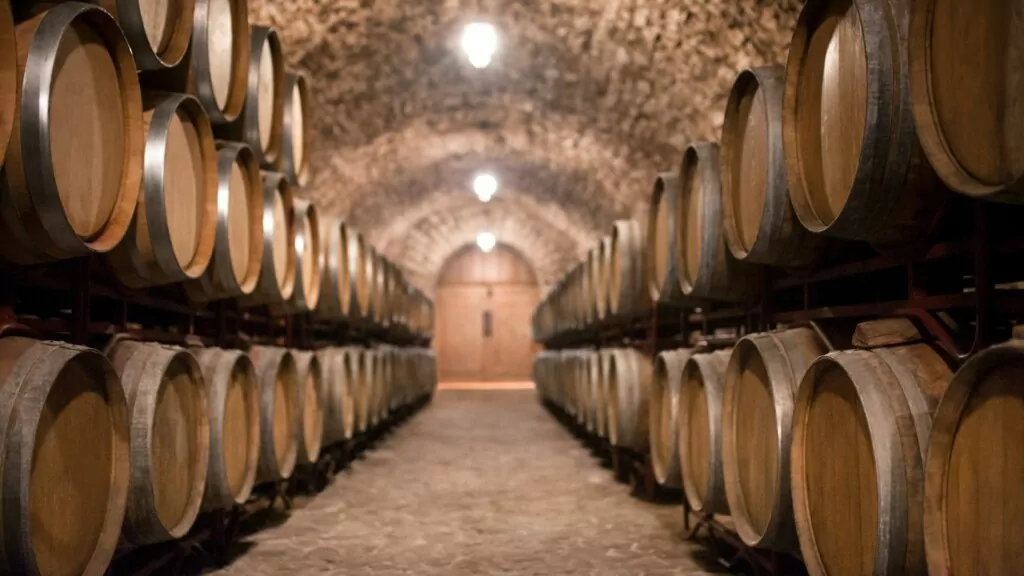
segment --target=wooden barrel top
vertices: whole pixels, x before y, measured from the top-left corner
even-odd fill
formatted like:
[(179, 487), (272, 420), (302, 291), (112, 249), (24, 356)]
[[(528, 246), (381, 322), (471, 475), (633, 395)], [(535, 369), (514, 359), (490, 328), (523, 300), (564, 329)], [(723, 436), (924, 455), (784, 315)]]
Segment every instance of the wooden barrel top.
[(153, 486), (155, 510), (164, 526), (177, 527), (189, 511), (189, 505), (194, 499), (194, 481), (198, 467), (205, 464), (199, 461), (199, 455), (205, 453), (200, 448), (202, 428), (199, 423), (205, 406), (198, 396), (197, 388), (203, 385), (201, 380), (197, 382), (186, 364), (172, 361), (164, 375), (157, 398), (153, 416), (151, 436), (151, 479)]
[(29, 488), (29, 528), (37, 563), (41, 574), (82, 574), (96, 550), (97, 540), (103, 529), (111, 496), (115, 454), (115, 435), (105, 387), (95, 374), (74, 363), (69, 363), (56, 379), (46, 400), (36, 431)]
[(284, 199), (280, 194), (274, 194), (273, 209), (274, 224), (273, 235), (273, 261), (275, 265), (275, 276), (278, 286), (283, 289), (288, 280), (288, 268), (286, 264), (291, 257), (292, 248), (290, 239), (293, 235), (288, 232), (292, 226), (292, 216), (286, 207)]
[[(256, 396), (258, 384), (249, 381), (250, 375), (242, 365), (236, 364), (232, 371), (225, 397), (222, 419), (222, 449), (225, 473), (231, 493), (236, 496), (243, 491), (247, 483), (249, 471), (255, 468), (256, 462), (249, 462), (251, 442), (259, 442), (258, 435), (259, 424), (250, 422), (250, 402), (258, 402), (258, 399), (250, 399), (250, 395)], [(250, 431), (257, 431), (257, 439), (250, 438)]]
[(762, 534), (767, 530), (775, 505), (779, 481), (789, 482), (789, 478), (779, 479), (779, 463), (776, 408), (766, 367), (760, 354), (754, 351), (745, 357), (734, 397), (735, 425), (732, 437), (742, 441), (735, 443), (736, 461), (739, 477), (738, 487), (742, 496), (745, 519), (757, 534)]
[(212, 91), (216, 103), (219, 109), (224, 109), (227, 105), (233, 78), (236, 66), (245, 66), (245, 62), (236, 58), (235, 49), (235, 36), (233, 12), (232, 6), (235, 0), (207, 0), (209, 36), (207, 40), (210, 77)]
[[(875, 462), (866, 415), (853, 382), (841, 368), (833, 366), (825, 370), (818, 378), (805, 422), (806, 429), (803, 459), (805, 494), (817, 551), (821, 564), (828, 574), (872, 574), (875, 565), (878, 519), (878, 493)], [(837, 447), (842, 447), (842, 454), (837, 454)]]
[[(697, 368), (684, 370), (679, 398), (680, 406), (678, 420), (680, 428), (679, 443), (685, 458), (681, 465), (687, 492), (698, 502), (704, 501), (711, 474), (712, 463), (710, 430), (711, 430), (707, 393), (703, 376)], [(694, 366), (691, 362), (687, 367)]]
[(196, 255), (203, 223), (207, 195), (204, 153), (200, 133), (188, 111), (180, 107), (169, 125), (165, 147), (165, 195), (169, 201), (165, 203), (167, 225), (175, 258), (182, 268), (187, 268)]
[[(687, 192), (682, 195), (680, 204), (681, 216), (677, 225), (677, 231), (683, 244), (680, 248), (680, 254), (683, 258), (683, 267), (681, 271), (687, 276), (691, 284), (695, 282), (700, 273), (701, 255), (703, 248), (703, 193), (703, 182), (701, 176), (701, 171), (697, 166), (699, 160), (695, 160), (693, 166), (684, 177), (683, 187)], [(717, 239), (706, 239), (713, 243)]]
[(254, 183), (250, 181), (247, 169), (241, 164), (242, 160), (239, 156), (232, 165), (229, 184), (228, 207), (228, 247), (232, 269), (236, 282), (241, 284), (248, 275), (250, 266), (258, 265), (258, 261), (252, 262), (250, 257), (253, 250), (251, 244), (252, 236), (259, 232), (251, 227), (252, 220), (251, 215), (254, 208), (262, 208), (251, 205), (262, 197), (258, 194), (253, 194), (252, 187)]
[[(738, 236), (744, 249), (749, 252), (757, 238), (760, 229), (768, 180), (769, 142), (768, 111), (764, 94), (756, 83), (751, 83), (751, 87), (740, 96), (737, 117), (738, 146), (727, 150), (723, 147), (723, 166), (723, 194), (731, 194), (731, 204), (739, 208), (736, 220)], [(725, 188), (727, 169), (733, 186)]]
[(265, 151), (270, 145), (272, 137), (275, 107), (275, 100), (277, 93), (277, 84), (280, 80), (275, 74), (274, 56), (270, 41), (264, 41), (261, 51), (258, 70), (258, 130), (260, 143)]
[(283, 465), (294, 452), (293, 445), (293, 432), (294, 414), (297, 414), (295, 404), (297, 384), (294, 380), (294, 373), (288, 374), (282, 369), (275, 378), (274, 391), (274, 409), (272, 417), (274, 446), (274, 453), (279, 466)]
[(669, 191), (665, 189), (660, 196), (657, 207), (654, 232), (653, 257), (655, 279), (659, 288), (663, 287), (669, 270), (671, 255), (669, 251), (671, 241), (670, 236), (671, 232), (670, 221), (672, 216), (670, 212)]
[(178, 21), (180, 8), (173, 5), (172, 0), (140, 0), (138, 4), (144, 30), (150, 45), (158, 55), (165, 50), (172, 38)]
[(119, 197), (128, 149), (120, 75), (102, 34), (90, 27), (88, 19), (76, 19), (65, 31), (60, 41), (55, 60), (53, 80), (50, 89), (50, 114), (49, 139), (53, 172), (59, 195), (69, 222), (77, 235), (88, 240), (99, 234), (107, 224)]
[(305, 169), (306, 160), (305, 156), (306, 152), (306, 112), (308, 104), (305, 98), (305, 93), (301, 84), (302, 80), (297, 80), (292, 88), (291, 102), (292, 108), (291, 114), (292, 148), (293, 164), (297, 175)]

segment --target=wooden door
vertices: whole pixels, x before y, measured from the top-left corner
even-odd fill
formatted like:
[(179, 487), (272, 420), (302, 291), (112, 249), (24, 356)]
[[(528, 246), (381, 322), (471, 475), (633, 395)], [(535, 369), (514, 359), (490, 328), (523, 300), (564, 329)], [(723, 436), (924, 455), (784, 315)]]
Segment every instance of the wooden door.
[(493, 329), (489, 337), (484, 337), (484, 380), (493, 381), (497, 380), (512, 381), (529, 380), (534, 348), (530, 326), (531, 313), (537, 302), (537, 288), (528, 286), (495, 286), (488, 301), (493, 319)]
[(487, 307), (486, 288), (482, 286), (447, 286), (438, 290), (436, 297), (435, 346), (438, 356), (438, 369), (441, 380), (475, 380), (482, 379), (484, 363), (484, 340), (482, 336), (481, 316)]

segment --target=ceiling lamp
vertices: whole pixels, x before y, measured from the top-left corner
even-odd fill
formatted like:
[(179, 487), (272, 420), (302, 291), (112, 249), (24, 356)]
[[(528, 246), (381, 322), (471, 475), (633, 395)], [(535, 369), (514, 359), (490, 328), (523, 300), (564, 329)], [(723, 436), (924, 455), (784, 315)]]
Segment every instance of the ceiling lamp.
[(471, 65), (478, 69), (486, 68), (491, 63), (492, 59), (498, 48), (498, 36), (495, 27), (489, 23), (476, 22), (466, 25), (463, 31), (461, 42), (462, 49), (466, 54)]
[(485, 203), (490, 201), (497, 191), (498, 185), (497, 179), (491, 173), (481, 173), (474, 178), (473, 185), (473, 189), (480, 201)]
[(476, 243), (481, 250), (486, 253), (491, 252), (496, 245), (496, 238), (494, 234), (490, 232), (479, 233), (476, 239)]

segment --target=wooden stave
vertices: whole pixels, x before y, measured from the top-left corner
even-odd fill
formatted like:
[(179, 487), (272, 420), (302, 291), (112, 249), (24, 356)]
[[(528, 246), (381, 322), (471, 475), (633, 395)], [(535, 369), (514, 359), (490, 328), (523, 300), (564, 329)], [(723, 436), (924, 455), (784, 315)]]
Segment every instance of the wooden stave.
[[(606, 357), (607, 375), (605, 379), (607, 406), (607, 437), (611, 446), (627, 448), (639, 453), (645, 453), (649, 446), (649, 411), (650, 385), (652, 365), (648, 358), (636, 350), (629, 348), (611, 349)], [(622, 375), (629, 376), (629, 385), (624, 385)]]
[[(194, 302), (205, 302), (249, 295), (255, 290), (262, 266), (264, 243), (260, 234), (254, 233), (262, 229), (264, 199), (259, 170), (251, 151), (246, 144), (218, 140), (217, 179), (217, 221), (212, 259), (204, 274), (183, 284), (188, 298)], [(240, 158), (246, 167), (246, 174), (249, 178), (249, 191), (250, 256), (245, 276), (240, 283), (234, 275), (229, 246), (229, 203), (232, 168)]]
[[(180, 538), (190, 530), (199, 514), (205, 490), (209, 460), (209, 440), (208, 401), (202, 372), (193, 354), (180, 347), (122, 339), (116, 337), (107, 348), (107, 355), (120, 377), (125, 390), (131, 422), (131, 451), (132, 457), (127, 503), (121, 541), (133, 546), (152, 544)], [(155, 508), (150, 461), (152, 419), (155, 415), (155, 406), (162, 379), (172, 363), (183, 363), (191, 378), (199, 405), (196, 411), (198, 421), (196, 467), (189, 500), (178, 524), (172, 527), (164, 526)], [(150, 382), (157, 377), (157, 383)]]
[(963, 166), (950, 149), (934, 108), (934, 92), (931, 80), (931, 47), (934, 42), (931, 34), (935, 8), (935, 0), (916, 0), (911, 3), (908, 46), (910, 106), (921, 147), (929, 163), (941, 180), (951, 189), (972, 198), (1009, 203), (1024, 203), (1024, 174), (1017, 174), (1010, 180), (996, 184), (984, 182), (973, 175)]
[[(314, 352), (292, 349), (290, 353), (295, 361), (297, 371), (299, 419), (298, 433), (298, 451), (297, 455), (298, 463), (303, 464), (317, 463), (323, 444), (327, 394), (326, 385), (322, 365)], [(306, 386), (306, 381), (311, 372), (313, 376), (317, 410), (316, 421), (311, 423), (306, 421), (305, 404), (309, 391)], [(313, 442), (309, 443), (306, 437), (310, 425), (312, 425)]]
[[(124, 240), (106, 255), (112, 270), (121, 283), (131, 288), (142, 288), (195, 280), (205, 273), (213, 257), (218, 221), (218, 153), (213, 139), (212, 128), (198, 100), (187, 94), (146, 93), (144, 97), (143, 120), (146, 126), (146, 146), (143, 168), (143, 181), (136, 209)], [(203, 214), (195, 254), (189, 264), (183, 268), (172, 251), (170, 232), (166, 219), (168, 192), (165, 188), (165, 150), (171, 122), (182, 109), (191, 115), (200, 138), (200, 144), (204, 157), (204, 171)]]
[(162, 54), (158, 54), (149, 41), (143, 23), (139, 0), (90, 0), (105, 9), (115, 18), (124, 33), (133, 53), (138, 71), (160, 70), (173, 67), (180, 63), (188, 50), (192, 33), (196, 0), (177, 0), (181, 3), (176, 8), (181, 14), (169, 45)]
[[(948, 469), (955, 439), (963, 416), (979, 383), (994, 370), (1005, 364), (1019, 362), (1024, 348), (1024, 341), (1013, 339), (984, 350), (968, 359), (956, 372), (935, 410), (928, 442), (924, 473), (924, 509), (923, 530), (925, 554), (928, 573), (937, 576), (947, 576), (955, 574), (948, 546), (947, 498), (948, 488)], [(1010, 541), (1006, 544), (1019, 549), (1018, 543)]]
[[(285, 348), (256, 346), (249, 351), (260, 386), (260, 446), (256, 478), (256, 484), (290, 479), (298, 460), (299, 415), (297, 369), (295, 361), (290, 351)], [(289, 414), (291, 432), (287, 435), (289, 442), (283, 462), (278, 462), (275, 450), (273, 425), (275, 406), (275, 390), (278, 378), (282, 374), (293, 383), (290, 393), (292, 404)]]
[[(195, 15), (187, 69), (189, 89), (203, 105), (212, 122), (216, 125), (231, 123), (237, 120), (245, 107), (249, 77), (249, 65), (240, 65), (233, 67), (233, 75), (226, 104), (222, 109), (218, 104), (213, 92), (211, 74), (208, 57), (197, 58), (196, 53), (209, 54), (210, 35), (217, 33), (209, 29), (209, 0), (195, 0)], [(230, 0), (233, 19), (232, 39), (233, 63), (248, 63), (251, 58), (251, 32), (248, 20), (247, 0)]]
[[(684, 221), (683, 215), (690, 192), (686, 183), (691, 170), (699, 170), (702, 195), (701, 242), (697, 278), (688, 278), (684, 259), (686, 226), (676, 226), (677, 247), (676, 261), (681, 291), (685, 296), (703, 299), (741, 302), (747, 298), (749, 290), (750, 268), (734, 259), (725, 244), (722, 223), (719, 157), (719, 145), (714, 142), (698, 142), (690, 145), (684, 154), (679, 171), (681, 184), (678, 209), (676, 213), (676, 222)], [(709, 238), (713, 245), (709, 247)]]
[[(277, 315), (288, 315), (316, 310), (321, 296), (322, 271), (321, 266), (321, 243), (319, 213), (314, 203), (303, 199), (294, 199), (293, 221), (294, 241), (292, 245), (295, 265), (294, 284), (291, 297), (284, 301), (271, 303), (270, 308), (271, 313)], [(313, 268), (311, 285), (307, 287), (303, 275), (305, 265)], [(305, 227), (297, 225), (303, 218), (308, 222)]]
[[(253, 364), (248, 355), (241, 351), (216, 348), (197, 348), (192, 351), (201, 368), (207, 390), (210, 443), (208, 472), (201, 512), (231, 508), (237, 504), (245, 504), (255, 484), (260, 443), (259, 400), (259, 388)], [(249, 426), (249, 440), (247, 448), (247, 468), (243, 485), (237, 494), (232, 494), (226, 473), (223, 452), (225, 441), (223, 437), (223, 419), (227, 390), (234, 373), (238, 368), (246, 373), (248, 386), (246, 397)]]
[(239, 297), (238, 302), (241, 307), (248, 307), (286, 301), (292, 296), (296, 287), (296, 267), (294, 251), (287, 251), (287, 261), (285, 265), (285, 285), (279, 288), (276, 276), (276, 264), (273, 258), (274, 231), (273, 224), (275, 219), (273, 213), (275, 196), (280, 194), (287, 215), (288, 227), (286, 234), (289, 247), (294, 245), (295, 232), (294, 221), (294, 202), (291, 189), (283, 175), (270, 172), (263, 172), (263, 212), (262, 223), (263, 257), (260, 267), (260, 273), (253, 293)]
[[(785, 330), (747, 335), (737, 342), (730, 357), (725, 373), (722, 407), (722, 458), (726, 497), (737, 533), (748, 546), (773, 549), (788, 552), (799, 551), (794, 517), (790, 479), (790, 452), (793, 412), (797, 391), (803, 375), (812, 362), (829, 351), (828, 345), (815, 330), (803, 326)], [(747, 355), (760, 355), (770, 381), (770, 387), (776, 410), (775, 416), (778, 466), (777, 490), (774, 496), (774, 509), (766, 529), (762, 532), (755, 528), (750, 521), (739, 483), (739, 474), (735, 445), (740, 438), (735, 435), (737, 391)]]
[(123, 523), (128, 500), (130, 476), (130, 428), (128, 406), (118, 374), (107, 358), (96, 350), (56, 341), (41, 341), (15, 336), (6, 336), (2, 346), (24, 349), (9, 371), (0, 374), (0, 423), (0, 445), (3, 449), (0, 471), (4, 489), (4, 512), (0, 517), (0, 528), (6, 536), (0, 542), (0, 567), (6, 573), (41, 574), (31, 534), (29, 486), (35, 436), (46, 400), (55, 381), (71, 362), (83, 362), (89, 371), (103, 377), (112, 418), (113, 444), (111, 486), (105, 518), (94, 549), (82, 572), (83, 576), (100, 576), (105, 574), (116, 549)]
[(639, 223), (634, 220), (618, 220), (613, 223), (611, 235), (609, 297), (609, 313), (614, 316), (632, 317), (650, 310), (650, 302), (645, 288), (647, 284), (644, 271), (642, 237)]
[[(679, 393), (683, 366), (693, 353), (693, 349), (677, 349), (663, 351), (656, 356), (652, 371), (649, 410), (649, 439), (652, 467), (655, 479), (659, 485), (681, 489), (681, 468), (679, 459), (678, 436), (678, 415)], [(671, 439), (667, 446), (662, 446), (662, 432), (666, 427), (670, 430), (669, 435)], [(663, 420), (663, 405), (667, 401), (671, 416), (669, 423)]]
[[(309, 155), (311, 140), (309, 128), (312, 124), (309, 105), (308, 82), (305, 74), (301, 72), (286, 72), (284, 83), (283, 122), (283, 131), (281, 157), (280, 163), (282, 172), (288, 177), (290, 182), (296, 186), (304, 186), (309, 183), (310, 173)], [(305, 154), (301, 166), (295, 166), (293, 155), (294, 144), (291, 137), (293, 120), (291, 115), (293, 102), (293, 90), (297, 85), (303, 101), (303, 122), (304, 132), (303, 137)]]
[[(912, 344), (871, 350), (855, 350), (832, 352), (816, 359), (808, 368), (800, 382), (794, 407), (791, 465), (794, 516), (801, 554), (810, 574), (827, 574), (817, 553), (804, 491), (803, 475), (806, 464), (803, 459), (805, 418), (814, 390), (814, 375), (831, 366), (838, 367), (848, 375), (856, 390), (859, 402), (867, 419), (878, 483), (888, 481), (887, 485), (879, 484), (879, 522), (882, 526), (877, 537), (873, 573), (880, 575), (922, 574), (926, 572), (923, 520), (924, 477), (922, 472), (931, 426), (931, 415), (935, 410), (943, 390), (928, 394), (917, 387), (914, 376), (920, 366), (908, 366), (900, 361), (899, 353), (911, 349), (932, 349), (926, 344)], [(871, 381), (872, 376), (885, 378), (886, 385)], [(953, 376), (947, 365), (943, 365), (948, 375), (947, 386)], [(895, 442), (885, 442), (884, 438), (896, 438)]]
[[(798, 219), (809, 231), (844, 240), (865, 241), (882, 248), (912, 243), (930, 232), (944, 211), (948, 194), (937, 182), (937, 177), (926, 160), (916, 133), (909, 97), (908, 69), (907, 41), (910, 0), (852, 0), (852, 6), (858, 13), (863, 36), (875, 40), (865, 43), (868, 101), (865, 105), (866, 117), (857, 171), (849, 196), (841, 211), (828, 225), (815, 213), (808, 195), (809, 185), (804, 182), (801, 140), (798, 135), (799, 93), (801, 75), (804, 70), (802, 58), (809, 34), (808, 27), (815, 24), (831, 0), (808, 0), (802, 9), (796, 25), (786, 65), (786, 86), (783, 103), (783, 146), (791, 201)], [(907, 189), (929, 192), (916, 196), (906, 193)], [(872, 170), (875, 164), (884, 166), (884, 170)], [(899, 94), (899, 102), (893, 102), (891, 96)], [(871, 94), (883, 96), (871, 99)]]
[(4, 164), (14, 125), (14, 118), (17, 112), (17, 94), (18, 90), (15, 27), (10, 0), (0, 0), (0, 165)]
[[(16, 264), (33, 264), (110, 251), (126, 236), (140, 190), (145, 133), (142, 127), (142, 98), (131, 50), (116, 22), (105, 10), (97, 6), (75, 2), (55, 5), (27, 21), (18, 24), (16, 36), (28, 38), (29, 46), (17, 46), (15, 52), (18, 56), (17, 107), (0, 184), (0, 251), (5, 259)], [(53, 69), (28, 69), (26, 60), (52, 62), (63, 34), (79, 18), (88, 19), (94, 28), (113, 48), (112, 61), (118, 69), (124, 101), (126, 153), (122, 181), (114, 209), (102, 233), (91, 239), (83, 239), (75, 233), (64, 211), (51, 165), (51, 150), (49, 141), (50, 123), (49, 102), (42, 99), (52, 85)], [(28, 156), (39, 161), (26, 167), (23, 156), (26, 151)]]
[[(681, 187), (678, 172), (664, 172), (659, 174), (655, 180), (648, 212), (647, 233), (646, 266), (648, 270), (648, 291), (652, 302), (668, 303), (682, 301), (683, 296), (679, 282), (676, 254), (678, 250), (678, 240), (676, 231), (676, 218)], [(669, 246), (667, 251), (668, 260), (666, 277), (660, 286), (655, 273), (656, 268), (655, 264), (656, 252), (653, 245), (657, 240), (656, 228), (659, 214), (658, 210), (662, 197), (665, 197), (669, 210), (668, 225)]]
[[(789, 194), (786, 165), (783, 149), (782, 118), (783, 97), (785, 88), (785, 68), (778, 64), (752, 68), (741, 71), (734, 83), (727, 102), (723, 124), (720, 155), (723, 226), (727, 247), (738, 261), (790, 268), (807, 268), (820, 261), (824, 247), (824, 239), (807, 231), (797, 218)], [(743, 138), (739, 131), (739, 112), (741, 100), (747, 92), (762, 92), (765, 101), (768, 150), (765, 200), (757, 237), (749, 248), (744, 245), (737, 227), (737, 210), (734, 204), (733, 151), (742, 149)]]
[[(718, 351), (691, 355), (684, 365), (680, 390), (680, 405), (678, 409), (681, 480), (684, 496), (689, 503), (691, 509), (698, 513), (715, 514), (725, 514), (729, 512), (728, 503), (726, 499), (722, 459), (722, 420), (721, 415), (725, 372), (731, 349), (724, 349)], [(686, 444), (683, 440), (685, 421), (684, 416), (684, 391), (687, 381), (688, 370), (696, 370), (701, 373), (708, 403), (709, 421), (709, 439), (711, 443), (708, 480), (703, 500), (693, 493), (692, 480), (688, 477), (686, 464), (687, 458)]]
[[(218, 125), (218, 136), (224, 139), (244, 142), (250, 146), (263, 169), (278, 172), (280, 168), (282, 139), (283, 135), (284, 67), (282, 47), (276, 30), (270, 26), (250, 25), (250, 45), (244, 105), (239, 115), (234, 121)], [(259, 130), (258, 114), (259, 100), (252, 95), (259, 93), (259, 77), (260, 61), (264, 44), (269, 45), (273, 63), (275, 82), (272, 128), (266, 151), (262, 145)]]

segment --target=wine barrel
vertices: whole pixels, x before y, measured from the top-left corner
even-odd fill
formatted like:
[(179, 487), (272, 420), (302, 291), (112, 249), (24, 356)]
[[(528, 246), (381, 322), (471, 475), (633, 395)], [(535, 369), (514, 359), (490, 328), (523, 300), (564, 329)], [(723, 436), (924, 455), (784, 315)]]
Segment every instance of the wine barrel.
[(584, 423), (586, 430), (597, 435), (599, 431), (599, 418), (603, 419), (604, 413), (604, 406), (601, 402), (603, 359), (600, 351), (593, 351), (588, 354), (586, 389), (587, 403), (587, 412), (585, 416)]
[(807, 2), (800, 13), (788, 56), (783, 112), (784, 151), (792, 204), (800, 221), (810, 231), (844, 239), (865, 241), (881, 247), (904, 244), (918, 240), (930, 230), (944, 207), (947, 196), (921, 152), (910, 111), (906, 43), (910, 0), (816, 0)]
[(5, 160), (17, 109), (17, 98), (18, 86), (15, 30), (10, 0), (0, 0), (0, 166)]
[(335, 443), (353, 438), (355, 431), (354, 391), (358, 357), (358, 348), (323, 348), (317, 352), (327, 385), (327, 396), (325, 412), (324, 439), (325, 443)]
[(351, 287), (349, 271), (349, 233), (345, 222), (336, 218), (320, 217), (320, 235), (321, 244), (320, 257), (321, 283), (320, 296), (316, 312), (319, 317), (333, 319), (344, 319), (349, 317), (351, 301)]
[(596, 265), (596, 289), (595, 293), (596, 303), (596, 317), (598, 321), (603, 321), (610, 316), (610, 300), (609, 296), (610, 272), (609, 258), (611, 250), (611, 240), (610, 236), (605, 236), (600, 241), (596, 249), (595, 255)]
[(1024, 421), (1021, 376), (1024, 371), (1024, 342), (1015, 340), (986, 349), (969, 359), (954, 376), (937, 407), (932, 425), (925, 472), (924, 537), (929, 575), (971, 574), (1011, 574), (1019, 571), (1021, 552), (1022, 489), (1021, 474), (1024, 449), (1019, 441)]
[[(634, 220), (618, 220), (613, 223), (609, 256), (609, 313), (613, 316), (633, 317), (650, 311), (650, 300), (646, 289), (647, 285), (644, 264), (643, 241), (642, 233), (639, 223)], [(577, 314), (582, 325), (582, 314)], [(583, 281), (577, 281), (576, 285), (580, 287)]]
[(147, 287), (197, 279), (206, 271), (213, 255), (217, 224), (218, 155), (209, 121), (197, 99), (183, 94), (146, 94), (143, 119), (147, 130), (142, 187), (134, 217), (125, 239), (106, 256), (115, 275), (122, 284), (134, 288)]
[(300, 431), (300, 384), (295, 360), (290, 351), (284, 348), (256, 346), (249, 351), (260, 386), (260, 451), (256, 476), (257, 482), (273, 482), (289, 478), (294, 470), (298, 455)]
[(722, 202), (719, 171), (719, 145), (713, 142), (703, 142), (690, 145), (684, 154), (679, 174), (681, 183), (676, 229), (678, 250), (676, 263), (682, 292), (687, 296), (707, 299), (739, 302), (744, 300), (748, 292), (749, 274), (745, 265), (736, 261), (727, 249), (722, 231)]
[(692, 510), (704, 514), (727, 513), (729, 509), (726, 498), (721, 457), (722, 433), (721, 413), (725, 371), (731, 350), (726, 349), (710, 353), (694, 354), (684, 364), (681, 380), (678, 414), (678, 439), (683, 490)]
[(350, 299), (350, 315), (360, 319), (369, 319), (370, 315), (372, 266), (370, 249), (373, 249), (366, 242), (362, 234), (354, 230), (350, 230), (350, 236), (348, 260), (349, 266), (349, 276), (352, 285)]
[(182, 348), (115, 338), (106, 352), (119, 375), (126, 394), (131, 425), (131, 468), (127, 505), (121, 539), (132, 545), (143, 545), (180, 538), (188, 532), (200, 511), (207, 479), (210, 438), (206, 389), (202, 372), (194, 356)]
[(358, 431), (363, 432), (369, 430), (372, 426), (372, 404), (375, 391), (375, 364), (374, 351), (370, 349), (362, 349), (358, 355), (358, 374), (356, 390), (356, 416)]
[(931, 164), (948, 187), (972, 197), (1019, 203), (1024, 201), (1024, 158), (1019, 130), (1022, 111), (1017, 102), (1022, 77), (1016, 70), (1022, 56), (1021, 6), (1017, 3), (989, 0), (982, 2), (961, 3), (932, 0), (917, 0), (912, 3), (909, 38), (909, 84), (913, 115), (922, 146)]
[(310, 104), (306, 76), (300, 72), (290, 72), (285, 75), (284, 86), (282, 150), (281, 155), (281, 170), (289, 179), (293, 185), (306, 186), (310, 180), (309, 153), (311, 141), (310, 128), (312, 124), (310, 114)]
[(248, 0), (195, 0), (195, 13), (188, 65), (186, 69), (188, 91), (197, 97), (215, 125), (237, 121), (246, 102), (247, 92), (250, 81), (248, 64), (251, 59), (251, 36), (248, 18)]
[(730, 93), (725, 112), (720, 153), (722, 206), (724, 233), (729, 250), (737, 260), (789, 268), (807, 268), (819, 260), (824, 247), (823, 238), (809, 233), (798, 221), (790, 201), (782, 137), (782, 104), (785, 85), (785, 68), (778, 65), (743, 70), (736, 78)]
[(925, 343), (884, 348), (833, 352), (814, 361), (801, 380), (794, 407), (791, 452), (791, 476), (794, 511), (801, 552), (811, 575), (871, 574), (880, 575), (926, 574), (923, 540), (923, 463), (931, 425), (931, 415), (953, 375), (941, 357)]
[(605, 377), (607, 392), (607, 436), (611, 446), (628, 448), (643, 454), (648, 449), (649, 407), (652, 366), (648, 358), (636, 350), (624, 348), (610, 350), (607, 355), (607, 371)]
[(126, 400), (117, 375), (107, 359), (94, 350), (56, 342), (43, 342), (16, 336), (0, 338), (0, 471), (3, 483), (3, 514), (0, 518), (3, 552), (0, 569), (5, 574), (76, 574), (99, 576), (105, 574), (119, 538), (128, 494), (130, 425)]
[(798, 550), (790, 486), (790, 452), (793, 405), (800, 379), (810, 363), (830, 349), (812, 328), (800, 327), (776, 332), (755, 334), (744, 337), (735, 346), (726, 371), (722, 415), (722, 459), (727, 499), (737, 532), (747, 545), (789, 552)]
[(293, 247), (293, 256), (296, 264), (295, 282), (291, 298), (283, 302), (271, 304), (270, 309), (273, 314), (284, 315), (315, 310), (319, 302), (321, 291), (321, 248), (319, 215), (315, 205), (305, 199), (295, 199), (294, 204), (293, 228), (295, 236)]
[(0, 255), (14, 264), (30, 264), (106, 252), (114, 248), (126, 234), (139, 197), (144, 145), (141, 95), (131, 51), (115, 21), (100, 7), (77, 3), (59, 4), (16, 25), (18, 68), (17, 109), (4, 167), (5, 182), (0, 183)]
[(241, 114), (232, 122), (218, 126), (218, 135), (224, 139), (246, 142), (252, 149), (264, 170), (278, 171), (280, 166), (283, 136), (284, 94), (284, 63), (281, 45), (276, 31), (270, 27), (251, 25), (250, 30), (250, 46), (245, 104)]
[(690, 349), (662, 351), (655, 359), (651, 381), (649, 405), (649, 442), (652, 466), (656, 481), (661, 485), (677, 488), (681, 487), (681, 478), (678, 441), (678, 417), (679, 399), (683, 367), (692, 354)]
[(379, 262), (376, 250), (370, 243), (364, 241), (364, 257), (361, 263), (364, 268), (366, 300), (366, 306), (364, 310), (365, 319), (372, 323), (376, 324), (378, 317), (380, 304), (377, 300), (377, 282)]
[(264, 247), (262, 235), (258, 232), (263, 231), (263, 193), (258, 167), (250, 149), (242, 143), (218, 142), (216, 203), (218, 208), (212, 261), (203, 275), (184, 284), (188, 297), (194, 302), (203, 302), (252, 294), (260, 275)]
[(260, 268), (260, 273), (255, 289), (251, 294), (240, 297), (238, 301), (240, 306), (253, 306), (281, 302), (290, 299), (296, 288), (296, 271), (294, 209), (292, 191), (285, 178), (281, 174), (263, 172), (263, 196), (260, 234), (263, 245), (263, 256)]
[(315, 463), (319, 457), (323, 441), (325, 421), (325, 408), (327, 396), (326, 384), (321, 363), (313, 352), (294, 350), (290, 351), (295, 362), (296, 368), (299, 414), (299, 437), (297, 457), (299, 463)]
[(156, 70), (172, 67), (181, 62), (187, 51), (192, 36), (195, 0), (91, 0), (107, 10), (116, 19), (123, 31), (134, 55), (136, 66), (139, 71)]
[(647, 247), (646, 254), (648, 273), (648, 291), (652, 301), (665, 303), (679, 301), (682, 297), (679, 281), (678, 261), (679, 239), (676, 220), (679, 213), (679, 201), (681, 190), (681, 184), (677, 173), (673, 172), (660, 173), (655, 181), (649, 208), (647, 227)]
[(237, 504), (244, 504), (251, 493), (255, 481), (260, 445), (260, 407), (259, 384), (252, 362), (246, 354), (240, 351), (215, 348), (199, 348), (193, 350), (205, 380), (208, 404), (209, 438), (209, 464), (201, 510), (206, 511), (230, 508)]

